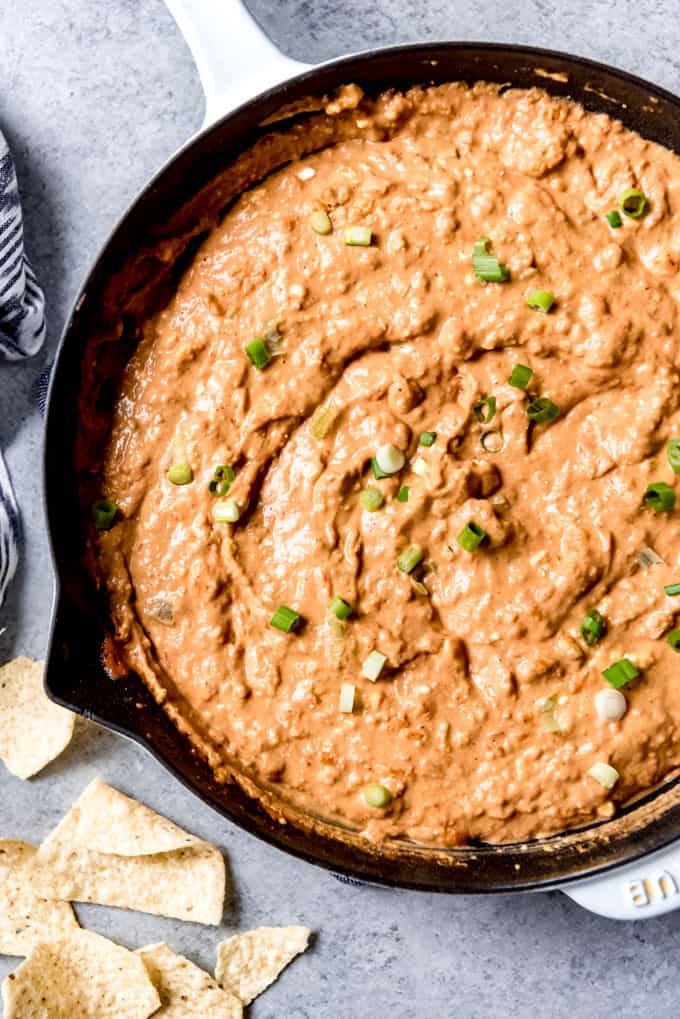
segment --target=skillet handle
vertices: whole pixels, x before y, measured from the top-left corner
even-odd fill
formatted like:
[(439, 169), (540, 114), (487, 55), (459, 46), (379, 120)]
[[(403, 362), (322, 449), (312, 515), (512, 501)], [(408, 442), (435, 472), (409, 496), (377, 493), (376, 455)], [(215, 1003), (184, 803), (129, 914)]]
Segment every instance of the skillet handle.
[(262, 31), (241, 0), (166, 0), (167, 5), (195, 60), (206, 99), (206, 109), (203, 127), (206, 127), (257, 94), (307, 70), (312, 66), (292, 59), (280, 52)]
[(675, 842), (669, 847), (644, 857), (635, 863), (616, 869), (610, 874), (563, 887), (562, 891), (581, 906), (596, 914), (612, 919), (625, 920), (637, 920), (651, 918), (680, 908), (680, 842)]

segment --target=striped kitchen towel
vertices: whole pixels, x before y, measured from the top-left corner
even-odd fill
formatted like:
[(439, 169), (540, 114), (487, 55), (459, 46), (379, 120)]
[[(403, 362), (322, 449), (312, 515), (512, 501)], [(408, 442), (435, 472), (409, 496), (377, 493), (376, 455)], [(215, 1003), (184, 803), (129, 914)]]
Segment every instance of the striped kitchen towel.
[[(7, 144), (0, 132), (0, 354), (12, 362), (35, 354), (41, 346), (45, 337), (44, 303), (43, 295), (25, 255), (22, 216), (15, 169)], [(18, 559), (19, 515), (6, 466), (0, 451), (0, 606), (3, 602), (7, 586), (15, 571)]]

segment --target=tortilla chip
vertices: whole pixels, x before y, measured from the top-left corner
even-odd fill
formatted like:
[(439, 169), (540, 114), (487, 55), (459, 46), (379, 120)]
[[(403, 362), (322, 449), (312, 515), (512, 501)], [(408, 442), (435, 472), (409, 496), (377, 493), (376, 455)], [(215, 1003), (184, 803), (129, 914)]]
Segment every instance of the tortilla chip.
[(30, 889), (28, 874), (36, 849), (25, 842), (0, 839), (0, 954), (27, 956), (38, 941), (51, 938), (53, 934), (62, 932), (71, 928), (78, 929), (78, 924), (70, 904), (37, 898)]
[(38, 943), (28, 958), (2, 982), (5, 1019), (146, 1019), (159, 1008), (160, 999), (141, 959), (133, 953), (94, 933), (78, 930)]
[(155, 1014), (154, 1019), (242, 1019), (243, 1007), (240, 1000), (233, 994), (220, 988), (210, 975), (182, 956), (174, 953), (165, 942), (140, 948), (136, 954), (140, 955), (146, 965), (148, 973), (158, 992), (162, 1003), (161, 1009)]
[(232, 937), (220, 943), (217, 948), (216, 981), (225, 989), (237, 995), (244, 1005), (248, 1004), (272, 983), (289, 963), (308, 946), (310, 930), (302, 926), (262, 927)]
[(0, 668), (0, 757), (11, 772), (21, 779), (26, 779), (40, 771), (67, 747), (72, 737), (75, 717), (72, 713), (48, 700), (43, 688), (44, 663), (20, 656)]
[(225, 862), (218, 849), (186, 832), (155, 812), (96, 779), (91, 783), (57, 827), (40, 846), (31, 875), (33, 890), (45, 898), (91, 902), (214, 925), (221, 923), (225, 891)]

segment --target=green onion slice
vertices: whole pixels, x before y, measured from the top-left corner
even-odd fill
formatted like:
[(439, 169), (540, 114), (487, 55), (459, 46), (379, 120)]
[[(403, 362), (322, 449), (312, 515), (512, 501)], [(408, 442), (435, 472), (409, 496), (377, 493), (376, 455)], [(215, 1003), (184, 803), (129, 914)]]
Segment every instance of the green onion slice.
[(429, 431), (427, 432), (422, 432), (419, 437), (419, 444), (425, 447), (431, 447), (435, 442), (438, 433)]
[(244, 349), (248, 357), (256, 369), (261, 370), (267, 366), (271, 360), (271, 355), (266, 342), (262, 337), (256, 337), (252, 341), (247, 344)]
[(592, 766), (589, 770), (588, 774), (607, 790), (612, 789), (621, 776), (616, 769), (604, 762), (598, 762)]
[(637, 219), (643, 215), (647, 207), (647, 200), (642, 191), (636, 188), (630, 188), (623, 191), (618, 198), (619, 209), (628, 217)]
[(492, 395), (483, 398), (475, 402), (473, 406), (473, 413), (477, 422), (487, 424), (491, 422), (496, 412), (496, 397)]
[(532, 291), (526, 299), (527, 306), (533, 310), (547, 314), (551, 309), (555, 302), (555, 297), (551, 292), (538, 289)]
[(557, 707), (558, 701), (557, 696), (553, 695), (545, 698), (539, 698), (535, 703), (539, 716), (542, 730), (548, 732), (559, 732), (560, 728), (554, 716), (554, 713)]
[(355, 684), (343, 683), (340, 690), (339, 709), (341, 713), (353, 713), (356, 690)]
[(321, 210), (317, 210), (312, 213), (309, 220), (310, 226), (315, 233), (321, 235), (326, 235), (332, 233), (332, 224), (330, 218), (326, 212)]
[(230, 499), (219, 503), (215, 506), (214, 515), (215, 520), (220, 523), (236, 523), (240, 518), (241, 514), (241, 510), (235, 499)]
[(675, 652), (680, 652), (680, 629), (675, 629), (666, 634), (666, 639), (668, 643)]
[(487, 238), (481, 238), (475, 242), (473, 249), (472, 262), (474, 272), (478, 280), (485, 282), (504, 282), (508, 280), (510, 275), (508, 269), (500, 263), (496, 256), (489, 254), (488, 247), (491, 241)]
[(680, 595), (680, 583), (675, 583), (673, 584), (667, 585), (663, 588), (667, 596), (676, 596)]
[(167, 472), (167, 478), (170, 483), (177, 486), (182, 486), (191, 483), (193, 479), (193, 471), (191, 465), (187, 463), (176, 463), (171, 465)]
[(518, 364), (513, 367), (508, 381), (511, 386), (524, 390), (526, 390), (530, 382), (533, 375), (533, 370), (525, 365)]
[(353, 226), (345, 229), (345, 244), (352, 246), (370, 246), (372, 242), (372, 228), (363, 226)]
[(676, 497), (674, 490), (664, 482), (657, 482), (648, 485), (643, 498), (644, 504), (655, 512), (669, 512), (674, 508)]
[(624, 224), (619, 213), (617, 210), (613, 210), (606, 214), (607, 221), (611, 228), (616, 229), (620, 228)]
[(341, 409), (331, 404), (327, 404), (318, 408), (314, 413), (311, 420), (310, 429), (313, 437), (319, 440), (325, 439), (331, 432), (341, 412)]
[(498, 453), (503, 449), (504, 441), (502, 432), (497, 429), (486, 431), (480, 436), (480, 443), (485, 452), (492, 453)]
[(270, 621), (271, 626), (285, 633), (289, 633), (298, 626), (301, 618), (299, 614), (294, 610), (285, 605), (280, 605), (276, 610)]
[(638, 668), (628, 658), (623, 658), (613, 664), (603, 671), (603, 675), (612, 687), (619, 689), (640, 675)]
[(399, 489), (397, 496), (397, 500), (403, 503), (409, 502), (410, 487), (405, 485)]
[(668, 441), (667, 448), (667, 458), (670, 466), (675, 474), (680, 474), (680, 438), (672, 438)]
[(555, 420), (560, 414), (560, 409), (553, 401), (546, 397), (538, 397), (531, 401), (527, 407), (527, 415), (531, 421), (537, 424), (549, 423)]
[(228, 465), (220, 465), (214, 469), (213, 479), (209, 482), (209, 491), (212, 496), (217, 497), (224, 497), (228, 492), (231, 485), (235, 478), (235, 473), (232, 467)]
[(353, 607), (340, 596), (334, 596), (328, 605), (329, 611), (338, 619), (345, 620), (353, 613)]
[(409, 575), (422, 560), (424, 556), (423, 550), (417, 546), (409, 546), (401, 552), (396, 561), (396, 564), (399, 570)]
[(589, 646), (594, 646), (604, 636), (606, 629), (606, 622), (604, 618), (598, 610), (594, 609), (587, 613), (580, 627), (580, 633), (582, 640)]
[(362, 665), (362, 675), (374, 683), (378, 679), (387, 661), (386, 656), (374, 650), (367, 656)]
[(362, 794), (364, 801), (368, 806), (376, 808), (384, 808), (388, 806), (392, 799), (392, 795), (386, 787), (377, 783), (370, 783), (364, 787)]
[(360, 491), (359, 496), (359, 500), (363, 508), (368, 512), (374, 512), (381, 508), (384, 502), (384, 498), (381, 492), (377, 488), (370, 487)]
[(104, 498), (93, 502), (91, 509), (92, 518), (95, 528), (100, 531), (105, 531), (110, 529), (114, 524), (119, 508), (117, 504), (112, 500)]
[(483, 542), (486, 536), (484, 529), (472, 521), (467, 523), (458, 536), (457, 540), (459, 545), (466, 551), (471, 552), (475, 551), (479, 545)]
[(376, 480), (381, 480), (390, 477), (391, 475), (389, 472), (383, 471), (380, 467), (376, 458), (371, 458), (370, 464), (373, 475)]
[(655, 550), (650, 547), (643, 547), (637, 554), (637, 561), (643, 568), (648, 569), (652, 568), (653, 566), (663, 564), (664, 560), (658, 554)]

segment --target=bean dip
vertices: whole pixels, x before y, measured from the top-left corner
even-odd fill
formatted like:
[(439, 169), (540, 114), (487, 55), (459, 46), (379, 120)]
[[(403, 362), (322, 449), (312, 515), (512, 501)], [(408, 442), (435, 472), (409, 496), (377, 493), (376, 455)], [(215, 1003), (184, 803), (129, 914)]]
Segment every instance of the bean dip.
[[(217, 771), (235, 766), (286, 805), (357, 828), (374, 841), (398, 835), (439, 846), (522, 840), (612, 816), (619, 804), (665, 778), (680, 764), (680, 507), (675, 506), (680, 437), (680, 158), (607, 117), (541, 91), (454, 84), (368, 98), (349, 86), (304, 124), (284, 164), (241, 194), (209, 231), (165, 307), (147, 317), (119, 387), (93, 511), (92, 562), (110, 603), (119, 659), (139, 674)], [(275, 142), (285, 154), (286, 131)]]

